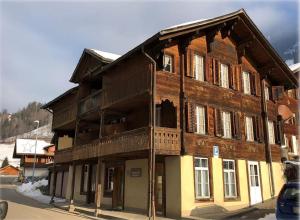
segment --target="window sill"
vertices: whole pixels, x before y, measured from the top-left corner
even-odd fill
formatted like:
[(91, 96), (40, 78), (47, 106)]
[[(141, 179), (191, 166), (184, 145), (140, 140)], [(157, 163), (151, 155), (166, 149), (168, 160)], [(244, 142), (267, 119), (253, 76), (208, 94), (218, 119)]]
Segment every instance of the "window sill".
[(197, 199), (196, 197), (195, 202), (196, 203), (201, 203), (210, 202), (214, 202), (214, 198), (204, 198), (200, 199), (202, 198)]
[(239, 197), (225, 198), (224, 196), (224, 202), (232, 202), (241, 201), (240, 197)]

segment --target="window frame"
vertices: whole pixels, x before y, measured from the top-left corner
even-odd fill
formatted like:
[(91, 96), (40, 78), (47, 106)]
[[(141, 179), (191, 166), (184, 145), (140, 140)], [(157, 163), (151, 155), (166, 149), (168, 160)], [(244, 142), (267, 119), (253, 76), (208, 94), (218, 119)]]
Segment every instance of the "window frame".
[[(232, 159), (222, 159), (222, 164), (223, 178), (223, 182), (224, 198), (225, 200), (229, 200), (233, 199), (235, 200), (239, 198), (238, 183), (238, 177), (237, 170), (236, 161)], [(234, 186), (235, 194), (234, 196), (230, 196), (226, 195), (225, 177), (225, 173), (231, 173), (233, 172), (234, 174)], [(233, 168), (235, 169), (225, 169), (224, 166), (224, 162), (228, 161), (226, 162), (232, 162), (233, 164)], [(232, 184), (231, 182), (230, 184)]]
[[(172, 73), (176, 72), (174, 70), (174, 55), (173, 55), (169, 53), (164, 53), (163, 56), (163, 71), (171, 73)], [(170, 71), (166, 70), (165, 61), (165, 57), (170, 57), (171, 61), (170, 66)]]
[[(254, 124), (253, 117), (249, 116), (246, 115), (245, 118), (245, 129), (246, 141), (253, 142), (255, 141), (254, 126)], [(248, 134), (249, 130), (248, 129), (249, 127), (248, 122), (250, 121), (248, 121), (249, 119), (252, 123), (252, 139), (249, 139), (249, 135)]]
[[(201, 157), (194, 157), (194, 165), (193, 170), (194, 168), (194, 185), (195, 199), (198, 200), (208, 200), (210, 199), (212, 195), (211, 190), (211, 185), (210, 166), (210, 162), (209, 158)], [(208, 196), (198, 195), (198, 190), (197, 186), (200, 185), (198, 184), (198, 180), (196, 177), (196, 172), (199, 171), (201, 176), (201, 171), (207, 171), (207, 175), (208, 179), (207, 183), (204, 183), (208, 185)], [(207, 162), (207, 167), (196, 167), (196, 160), (200, 160), (201, 163), (201, 160), (206, 160)], [(202, 164), (200, 163), (199, 163), (200, 165)], [(199, 183), (201, 184), (203, 183)]]
[[(242, 72), (243, 86), (243, 93), (247, 95), (251, 95), (251, 79), (250, 72), (248, 71), (243, 70)], [(246, 82), (245, 80), (247, 79), (248, 81), (246, 86)], [(246, 91), (246, 88), (250, 89), (248, 90), (250, 91)], [(246, 78), (245, 79), (246, 74), (248, 78)]]
[[(197, 52), (194, 52), (193, 55), (193, 64), (192, 69), (193, 67), (192, 72), (193, 70), (194, 79), (201, 82), (205, 82), (206, 81), (205, 77), (206, 71), (205, 73), (206, 69), (206, 60), (205, 56)], [(203, 80), (199, 78), (200, 72), (200, 70), (198, 74), (197, 74), (195, 69), (196, 63), (196, 57), (198, 57), (202, 58), (202, 66)]]
[[(226, 63), (220, 62), (220, 87), (227, 89), (231, 88), (230, 87), (230, 76), (229, 78), (230, 65)], [(227, 68), (227, 75), (226, 79), (227, 78), (225, 82), (227, 83), (226, 88), (223, 84), (223, 81), (225, 78), (223, 74), (224, 72), (222, 71), (224, 66), (228, 67)]]
[(111, 182), (113, 183), (114, 167), (112, 166), (107, 166), (105, 167), (104, 180), (104, 196), (107, 197), (111, 197), (112, 195), (113, 189), (113, 185), (112, 183), (112, 188), (108, 188), (110, 184), (109, 181), (109, 170), (112, 170), (112, 177), (111, 175), (112, 180)]
[[(232, 123), (231, 112), (222, 110), (221, 113), (222, 120), (223, 126), (223, 138), (230, 139), (232, 139), (233, 136), (232, 131)], [(226, 120), (225, 115), (229, 116), (228, 119), (229, 117), (228, 128), (229, 126), (228, 130), (230, 134), (230, 136), (225, 135), (227, 134), (227, 129), (225, 125), (227, 124)]]
[[(207, 124), (207, 115), (206, 108), (205, 106), (196, 104), (195, 106), (195, 110), (196, 126), (196, 132), (194, 133), (201, 135), (206, 135), (207, 133), (206, 122)], [(203, 130), (204, 131), (200, 132), (201, 123), (199, 123), (198, 124), (198, 119), (199, 121), (200, 122), (199, 116), (201, 115), (198, 115), (198, 109), (201, 109), (199, 108), (203, 109), (203, 115), (202, 126)]]

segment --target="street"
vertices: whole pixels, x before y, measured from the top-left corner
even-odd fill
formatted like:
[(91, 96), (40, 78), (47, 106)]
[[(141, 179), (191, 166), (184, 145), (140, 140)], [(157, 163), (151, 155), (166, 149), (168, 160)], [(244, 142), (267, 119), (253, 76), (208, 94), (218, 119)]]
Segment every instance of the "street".
[(52, 220), (56, 219), (73, 220), (81, 220), (86, 218), (80, 217), (50, 206), (45, 204), (40, 203), (30, 198), (24, 196), (15, 191), (15, 185), (4, 185), (0, 184), (0, 201), (5, 200), (8, 202), (8, 211), (7, 215), (5, 219), (8, 220), (40, 220), (38, 219), (45, 220), (52, 219)]

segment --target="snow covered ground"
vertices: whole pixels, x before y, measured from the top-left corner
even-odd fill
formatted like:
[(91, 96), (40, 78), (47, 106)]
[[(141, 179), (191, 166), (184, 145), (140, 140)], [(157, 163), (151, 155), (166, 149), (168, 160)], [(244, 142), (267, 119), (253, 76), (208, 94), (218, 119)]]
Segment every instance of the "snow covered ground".
[[(26, 196), (34, 199), (42, 203), (49, 204), (50, 200), (51, 200), (51, 196), (43, 195), (39, 189), (38, 188), (43, 186), (47, 186), (48, 185), (48, 181), (44, 179), (41, 180), (36, 182), (35, 181), (32, 185), (32, 182), (26, 183), (21, 184), (23, 185), (18, 186), (16, 190), (20, 193)], [(63, 202), (67, 201), (65, 199), (57, 198), (55, 196), (54, 201), (57, 202)]]
[(260, 218), (257, 220), (276, 220), (276, 218), (275, 213), (270, 214), (266, 215), (264, 218)]
[(20, 159), (17, 159), (13, 158), (13, 155), (15, 143), (14, 142), (12, 143), (0, 143), (0, 166), (1, 166), (3, 161), (7, 156), (10, 165), (17, 167), (20, 167)]

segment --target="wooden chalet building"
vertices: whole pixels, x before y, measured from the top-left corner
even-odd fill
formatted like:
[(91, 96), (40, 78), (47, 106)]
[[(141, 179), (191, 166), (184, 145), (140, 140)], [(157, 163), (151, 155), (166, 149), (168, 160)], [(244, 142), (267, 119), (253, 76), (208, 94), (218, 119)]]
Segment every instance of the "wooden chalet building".
[(282, 121), (278, 115), (277, 103), (271, 97), (274, 86), (281, 86), (286, 90), (297, 88), (297, 81), (293, 74), (248, 16), (243, 9), (235, 12), (211, 19), (202, 20), (175, 26), (162, 30), (127, 53), (120, 57), (111, 54), (85, 48), (70, 81), (78, 85), (44, 106), (53, 111), (53, 130), (55, 134), (55, 169), (67, 171), (69, 177), (62, 181), (58, 181), (54, 171), (54, 188), (65, 184), (65, 197), (70, 200), (70, 211), (77, 202), (95, 203), (96, 214), (101, 208), (109, 208), (147, 213), (155, 212), (169, 217), (185, 216), (204, 207), (218, 205), (230, 210), (241, 208), (261, 202), (277, 195), (284, 181), (281, 159), (281, 139)]
[[(282, 115), (283, 119), (283, 133), (282, 152), (282, 156), (284, 160), (299, 160), (299, 143), (300, 139), (299, 132), (299, 103), (300, 105), (299, 98), (299, 88), (295, 89), (291, 89), (284, 92), (279, 95), (278, 100), (278, 112)], [(291, 65), (290, 68), (295, 75), (295, 76), (299, 81), (300, 63), (296, 63), (298, 64)]]

